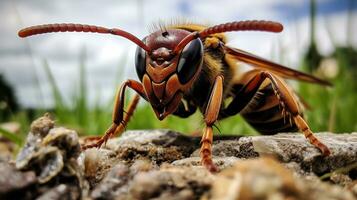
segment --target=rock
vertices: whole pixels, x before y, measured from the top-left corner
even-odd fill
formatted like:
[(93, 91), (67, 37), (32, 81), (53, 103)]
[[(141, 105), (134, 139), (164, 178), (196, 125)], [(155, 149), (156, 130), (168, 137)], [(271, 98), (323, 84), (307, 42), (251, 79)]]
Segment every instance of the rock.
[(159, 165), (164, 162), (169, 163), (189, 156), (195, 149), (199, 148), (199, 144), (200, 138), (193, 138), (168, 130), (154, 130), (149, 132), (145, 131), (128, 131), (124, 133), (121, 137), (109, 140), (105, 148), (115, 151), (118, 155), (118, 159), (123, 160), (130, 162), (134, 161), (138, 159), (149, 159), (155, 164)]
[[(269, 136), (215, 136), (213, 144), (213, 160), (222, 172), (215, 174), (209, 173), (200, 163), (199, 151), (201, 137), (191, 137), (169, 130), (155, 130), (127, 131), (120, 137), (111, 139), (100, 149), (95, 148), (81, 151), (78, 137), (75, 131), (61, 127), (55, 127), (54, 121), (47, 115), (33, 122), (25, 144), (16, 158), (16, 168), (12, 165), (3, 168), (4, 172), (1, 172), (2, 163), (0, 161), (0, 173), (6, 175), (0, 178), (0, 197), (9, 197), (18, 191), (25, 195), (23, 199), (133, 199), (137, 200), (144, 199), (158, 200), (163, 199), (192, 199), (196, 200), (223, 199), (230, 197), (234, 199), (320, 199), (357, 199), (357, 133), (347, 134), (316, 134), (318, 138), (332, 150), (332, 155), (325, 157), (300, 134), (281, 134)], [(6, 179), (13, 179), (14, 183), (4, 185)], [(268, 155), (276, 158), (259, 158)], [(27, 180), (20, 183), (20, 179)]]
[(116, 158), (116, 154), (117, 155), (114, 151), (106, 149), (87, 149), (82, 155), (82, 156), (84, 160), (84, 170), (85, 177), (89, 182), (90, 186), (93, 187), (102, 180), (109, 170), (111, 170), (114, 165), (120, 161)]
[[(116, 196), (122, 196), (131, 199), (171, 199), (175, 198), (182, 199), (190, 199), (188, 196), (198, 199), (198, 196), (193, 195), (191, 190), (182, 190), (175, 187), (176, 192), (168, 191), (164, 187), (162, 182), (170, 182), (171, 173), (175, 172), (175, 176), (183, 176), (180, 171), (183, 167), (188, 171), (198, 173), (206, 170), (200, 165), (199, 150), (199, 144), (200, 138), (184, 136), (174, 132), (166, 130), (156, 130), (152, 131), (129, 131), (124, 133), (122, 137), (109, 140), (105, 148), (116, 154), (115, 158), (121, 162), (118, 166), (114, 167), (121, 174), (126, 174), (120, 177), (113, 175), (116, 172), (111, 171), (107, 177), (93, 190), (92, 197), (99, 200), (103, 194), (105, 199), (112, 199)], [(238, 136), (216, 136), (213, 145), (213, 159), (217, 166), (221, 169), (229, 168), (237, 162), (239, 163), (246, 159), (256, 158), (265, 154), (273, 155), (283, 162), (285, 167), (283, 171), (280, 166), (275, 170), (281, 170), (280, 175), (286, 173), (293, 174), (313, 182), (319, 181), (318, 176), (333, 171), (342, 165), (346, 165), (357, 160), (355, 155), (357, 151), (355, 143), (356, 134), (348, 134), (339, 135), (329, 134), (317, 134), (318, 137), (330, 147), (332, 147), (333, 153), (330, 157), (324, 158), (318, 150), (314, 147), (304, 138), (302, 134), (281, 134), (270, 136), (240, 137)], [(138, 160), (145, 160), (152, 169), (148, 171), (133, 173), (132, 168)], [(112, 167), (114, 162), (111, 159), (107, 159)], [(170, 176), (163, 169), (170, 169)], [(99, 165), (106, 165), (103, 159)], [(344, 180), (351, 179), (347, 174)], [(99, 171), (96, 172), (100, 174), (106, 174)], [(331, 180), (337, 178), (331, 176)], [(326, 161), (326, 163), (319, 163), (322, 161)], [(289, 169), (295, 171), (290, 173)], [(296, 180), (291, 178), (291, 182)], [(260, 164), (260, 168), (264, 165)]]
[[(5, 137), (1, 136), (1, 133), (0, 136), (0, 161), (9, 161), (13, 156), (15, 149), (16, 151), (16, 146), (12, 141)], [(0, 129), (1, 128), (12, 133), (18, 134), (20, 130), (20, 124), (17, 122), (9, 122), (5, 123), (1, 123), (0, 125)]]
[(167, 165), (159, 169), (153, 168), (149, 161), (141, 161), (135, 163), (130, 167), (124, 164), (118, 164), (109, 172), (107, 177), (94, 189), (91, 195), (92, 199), (127, 199), (144, 200), (149, 199), (162, 200), (171, 199), (180, 200), (199, 199), (202, 194), (208, 191), (214, 179), (214, 176), (206, 170), (200, 167), (182, 167), (178, 168)]
[(142, 172), (147, 172), (154, 169), (154, 168), (150, 161), (146, 160), (136, 160), (129, 168), (129, 165), (121, 162), (114, 166), (103, 180), (92, 192), (91, 197), (95, 199), (115, 199), (120, 196), (122, 199), (129, 199), (123, 197), (128, 197), (129, 186), (134, 176)]
[(29, 171), (23, 172), (17, 170), (14, 166), (4, 162), (0, 162), (0, 199), (26, 199), (30, 196), (29, 192), (26, 192), (26, 190), (35, 185), (37, 181), (35, 173), (33, 171)]
[(214, 179), (214, 176), (205, 170), (198, 168), (191, 167), (173, 168), (164, 168), (160, 170), (156, 170), (137, 174), (133, 179), (129, 187), (129, 194), (127, 199), (136, 199), (140, 200), (153, 199), (161, 200), (172, 199), (179, 200), (194, 199), (198, 199), (201, 195), (209, 190), (212, 183)]
[(357, 180), (354, 181), (347, 186), (347, 189), (351, 191), (352, 191), (352, 192), (355, 196), (356, 198), (357, 196)]
[(61, 184), (57, 186), (51, 189), (50, 189), (36, 199), (39, 200), (68, 200), (79, 199), (80, 197), (80, 193), (77, 188), (74, 187), (76, 186), (70, 186), (63, 184)]
[[(275, 156), (284, 163), (298, 163), (303, 173), (313, 173), (319, 175), (327, 173), (352, 163), (357, 162), (357, 133), (347, 134), (332, 134), (324, 133), (315, 135), (332, 150), (332, 155), (325, 157), (321, 155), (320, 151), (308, 142), (301, 133), (289, 133), (287, 134), (280, 134), (269, 136), (253, 136), (249, 137), (231, 136), (216, 136), (213, 145), (213, 156), (219, 158), (231, 157), (242, 158), (253, 158), (267, 154)], [(117, 152), (120, 159), (128, 161), (135, 160), (139, 158), (146, 158), (159, 165), (163, 162), (169, 163), (190, 157), (199, 157), (199, 144), (200, 138), (183, 136), (177, 133), (167, 130), (157, 130), (153, 131), (129, 131), (124, 133), (122, 137), (109, 140), (106, 148)]]
[[(225, 157), (219, 158), (221, 157), (216, 157), (212, 159), (220, 170), (221, 170), (231, 166), (239, 160), (240, 160), (239, 158), (235, 157)], [(200, 157), (188, 157), (190, 158), (186, 158), (175, 161), (171, 163), (172, 165), (177, 166), (185, 166), (190, 167), (188, 166), (193, 166), (204, 167), (201, 165), (201, 161)]]
[(298, 178), (293, 176), (293, 173), (272, 158), (260, 158), (258, 159), (248, 160), (237, 162), (233, 167), (225, 169), (217, 175), (217, 178), (213, 184), (212, 190), (201, 199), (204, 200), (243, 200), (266, 199), (274, 199), (315, 200), (323, 200), (327, 199), (334, 200), (352, 200), (356, 197), (350, 192), (345, 190), (341, 187), (321, 182), (317, 179), (313, 181)]
[(337, 184), (344, 186), (345, 186), (351, 183), (352, 181), (351, 177), (347, 176), (349, 175), (338, 173), (332, 173), (331, 178), (330, 176), (331, 181), (332, 181)]
[(276, 198), (281, 199), (295, 199), (299, 193), (292, 174), (284, 167), (272, 159), (266, 158), (261, 159), (249, 160), (238, 162), (232, 167), (226, 169), (219, 173), (211, 191), (205, 199), (218, 200), (227, 200), (229, 199), (235, 200), (272, 199)]
[(91, 198), (96, 199), (114, 199), (127, 191), (127, 184), (130, 178), (131, 178), (130, 171), (129, 167), (123, 163), (119, 163), (113, 167), (112, 168), (104, 179), (93, 189), (91, 194)]
[(13, 156), (14, 150), (16, 149), (14, 143), (5, 138), (0, 138), (0, 162), (3, 161), (10, 161)]
[(314, 173), (320, 175), (337, 169), (352, 163), (357, 162), (357, 133), (347, 134), (337, 134), (320, 133), (316, 134), (316, 137), (329, 147), (332, 152), (330, 156), (326, 157), (322, 156), (319, 150), (309, 143), (307, 141), (302, 134), (279, 134), (271, 136), (259, 136), (253, 137), (253, 144), (255, 151), (261, 154), (268, 154), (277, 156), (282, 162), (295, 162), (300, 163), (301, 168), (305, 171)]
[(54, 126), (54, 121), (50, 115), (51, 114), (46, 113), (44, 116), (37, 119), (31, 123), (31, 127), (30, 132), (36, 135), (40, 135), (40, 137), (43, 137), (47, 135), (50, 129), (52, 129)]
[[(67, 199), (78, 199), (79, 196), (86, 196), (89, 189), (87, 181), (84, 177), (84, 166), (77, 159), (81, 151), (77, 134), (75, 131), (61, 127), (54, 127), (54, 121), (47, 115), (46, 115), (31, 123), (31, 131), (28, 135), (26, 143), (17, 156), (16, 161), (16, 168), (19, 170), (26, 171), (30, 170), (36, 173), (37, 186), (38, 190), (32, 192), (32, 197), (43, 195), (43, 198), (55, 198), (55, 195), (60, 196), (57, 198), (61, 198), (61, 193), (70, 194)], [(66, 186), (56, 186), (56, 184), (63, 184)]]
[(43, 132), (40, 134), (30, 132), (28, 136), (27, 141), (24, 148), (20, 152), (17, 157), (16, 161), (16, 165), (17, 169), (26, 170), (30, 169), (36, 171), (38, 178), (39, 183), (46, 183), (59, 174), (65, 169), (72, 169), (77, 167), (75, 162), (70, 162), (71, 157), (72, 158), (76, 159), (80, 152), (80, 146), (79, 146), (77, 133), (71, 130), (63, 128), (54, 128), (50, 129), (46, 129), (48, 132), (47, 133)]
[[(218, 137), (219, 136), (215, 137), (214, 136), (212, 152), (214, 156), (219, 157), (227, 157), (248, 158), (254, 158), (259, 156), (259, 155), (255, 150), (252, 141), (253, 137), (229, 136), (222, 136)], [(190, 156), (199, 156), (199, 149), (195, 149), (197, 150)]]
[(8, 122), (4, 123), (1, 123), (0, 126), (1, 128), (6, 130), (12, 133), (19, 133), (20, 129), (21, 126), (19, 122)]

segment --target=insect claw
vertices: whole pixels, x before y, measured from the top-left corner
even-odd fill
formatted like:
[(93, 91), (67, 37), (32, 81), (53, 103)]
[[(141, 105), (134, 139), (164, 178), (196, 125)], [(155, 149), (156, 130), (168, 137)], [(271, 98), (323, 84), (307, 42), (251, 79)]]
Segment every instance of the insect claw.
[(218, 126), (214, 124), (213, 123), (213, 127), (215, 127), (218, 131), (221, 135), (221, 132)]

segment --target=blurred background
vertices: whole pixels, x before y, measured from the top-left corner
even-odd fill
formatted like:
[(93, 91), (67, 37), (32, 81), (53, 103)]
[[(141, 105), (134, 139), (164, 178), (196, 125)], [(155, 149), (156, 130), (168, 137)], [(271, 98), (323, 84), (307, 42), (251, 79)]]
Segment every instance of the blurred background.
[[(48, 34), (21, 39), (17, 35), (18, 30), (27, 26), (50, 23), (79, 23), (121, 28), (141, 38), (150, 33), (150, 27), (154, 24), (179, 20), (209, 25), (213, 25), (233, 21), (256, 19), (280, 21), (284, 26), (284, 31), (278, 34), (255, 32), (243, 32), (227, 33), (230, 45), (253, 53), (293, 68), (310, 73), (332, 82), (335, 87), (329, 88), (298, 82), (290, 83), (303, 99), (310, 105), (305, 115), (313, 131), (357, 132), (357, 117), (355, 105), (357, 101), (357, 36), (357, 0), (268, 0), (264, 1), (254, 0), (248, 1), (174, 0), (170, 1), (158, 0), (123, 0), (79, 1), (15, 0), (1, 0), (0, 5), (1, 32), (0, 39), (0, 121), (0, 134), (16, 142), (21, 143), (31, 121), (46, 112), (52, 113), (58, 123), (76, 129), (82, 135), (101, 135), (111, 123), (111, 115), (116, 89), (126, 78), (137, 79), (134, 67), (134, 57), (136, 46), (123, 38), (107, 35), (76, 33), (66, 33)], [(172, 116), (162, 121), (157, 120), (147, 102), (142, 101), (127, 129), (169, 128), (188, 133), (200, 130), (203, 126), (202, 116), (198, 113), (188, 119), (182, 119)], [(237, 116), (217, 123), (221, 134), (258, 134)]]

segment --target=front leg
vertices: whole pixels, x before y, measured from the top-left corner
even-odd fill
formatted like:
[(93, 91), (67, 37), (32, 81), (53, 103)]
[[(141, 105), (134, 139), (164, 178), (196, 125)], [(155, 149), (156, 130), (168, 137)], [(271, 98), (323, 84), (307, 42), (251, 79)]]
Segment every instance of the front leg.
[(200, 151), (201, 161), (202, 165), (206, 167), (209, 171), (213, 172), (217, 172), (219, 171), (216, 165), (213, 163), (212, 158), (212, 151), (213, 133), (213, 129), (212, 127), (216, 121), (217, 120), (221, 105), (223, 94), (223, 77), (221, 76), (217, 76), (212, 90), (211, 95), (204, 114), (204, 120), (206, 125), (201, 141), (201, 147)]
[[(129, 120), (133, 113), (139, 100), (139, 95), (146, 99), (147, 99), (142, 84), (134, 80), (128, 80), (122, 84), (118, 91), (116, 96), (115, 101), (112, 119), (112, 123), (103, 136), (93, 144), (85, 145), (81, 149), (86, 149), (96, 147), (100, 148), (102, 144), (107, 142), (107, 140), (113, 136), (116, 136), (122, 133)], [(128, 112), (127, 110), (126, 114), (124, 118), (124, 110), (125, 92), (127, 86), (137, 92), (131, 101), (129, 105)]]

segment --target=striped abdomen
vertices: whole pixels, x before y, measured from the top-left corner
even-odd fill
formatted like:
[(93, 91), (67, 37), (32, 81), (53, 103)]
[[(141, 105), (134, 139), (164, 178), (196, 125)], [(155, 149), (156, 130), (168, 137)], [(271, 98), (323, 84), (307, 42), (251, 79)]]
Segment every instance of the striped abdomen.
[(282, 112), (282, 108), (278, 99), (275, 94), (271, 84), (270, 83), (263, 88), (258, 90), (258, 91), (249, 103), (241, 112), (242, 117), (254, 128), (258, 131), (263, 134), (274, 134), (280, 132), (293, 132), (299, 130), (296, 126), (293, 121), (290, 121), (288, 116), (284, 116)]

